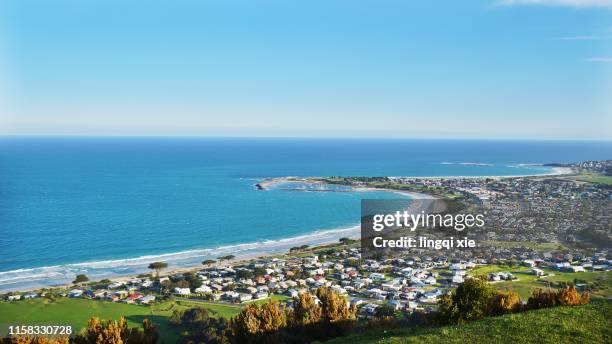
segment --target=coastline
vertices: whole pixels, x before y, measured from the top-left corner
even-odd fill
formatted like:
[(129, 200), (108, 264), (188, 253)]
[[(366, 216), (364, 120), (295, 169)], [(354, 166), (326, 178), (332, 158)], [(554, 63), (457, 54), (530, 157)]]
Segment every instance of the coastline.
[[(59, 288), (72, 286), (71, 281), (76, 274), (83, 273), (87, 274), (91, 280), (111, 279), (117, 281), (123, 281), (135, 278), (138, 275), (152, 272), (147, 267), (149, 263), (156, 261), (165, 261), (169, 263), (169, 268), (165, 270), (164, 275), (202, 269), (201, 262), (206, 259), (215, 259), (220, 256), (231, 254), (236, 258), (222, 264), (229, 264), (261, 257), (287, 253), (291, 247), (303, 245), (317, 246), (335, 243), (342, 237), (359, 238), (359, 224), (344, 228), (320, 230), (293, 237), (222, 246), (215, 248), (195, 249), (178, 252), (123, 259), (118, 259), (41, 267), (0, 272), (0, 292), (37, 290), (43, 288)], [(552, 167), (550, 173), (519, 176), (462, 176), (440, 177), (400, 177), (404, 178), (427, 179), (472, 178), (512, 178), (566, 175), (574, 172), (570, 168), (562, 167)], [(264, 189), (282, 183), (313, 183), (326, 184), (322, 181), (313, 181), (311, 177), (283, 177), (267, 179), (258, 183)], [(394, 193), (414, 199), (432, 199), (437, 197), (428, 194), (422, 193), (365, 187), (359, 187), (349, 191), (378, 191)], [(31, 274), (24, 276), (25, 271)]]
[[(494, 179), (509, 179), (514, 178), (537, 177), (557, 176), (566, 175), (570, 175), (576, 173), (569, 167), (551, 167), (549, 172), (534, 174), (512, 175), (498, 175), (476, 176), (389, 176), (389, 178), (423, 179)], [(278, 184), (287, 183), (298, 183), (325, 184), (325, 182), (316, 180), (314, 179), (322, 177), (313, 176), (309, 177), (296, 177), (288, 176), (286, 177), (270, 178), (262, 180), (256, 184), (262, 187), (263, 190)], [(355, 190), (367, 190), (370, 188), (357, 188)], [(384, 189), (376, 189), (374, 190), (385, 191)], [(394, 192), (398, 190), (386, 190)], [(536, 166), (544, 166), (539, 164)], [(418, 193), (414, 193), (415, 195), (419, 195)], [(428, 194), (427, 197), (431, 197)]]
[[(150, 263), (157, 261), (164, 261), (169, 264), (169, 268), (164, 270), (164, 275), (179, 272), (191, 271), (202, 268), (201, 261), (211, 259), (230, 254), (236, 257), (226, 263), (233, 263), (265, 256), (269, 256), (287, 253), (291, 247), (303, 245), (316, 246), (338, 242), (341, 237), (358, 238), (360, 228), (358, 224), (343, 228), (324, 230), (320, 230), (292, 237), (273, 240), (266, 240), (250, 243), (227, 245), (215, 248), (197, 249), (165, 254), (144, 256), (132, 258), (89, 262), (41, 267), (0, 272), (0, 293), (15, 291), (27, 291), (45, 288), (58, 288), (72, 286), (71, 282), (75, 274), (84, 273), (93, 281), (105, 279), (120, 280), (129, 280), (141, 274), (152, 273), (147, 267)], [(32, 275), (26, 276), (22, 275), (27, 272)]]

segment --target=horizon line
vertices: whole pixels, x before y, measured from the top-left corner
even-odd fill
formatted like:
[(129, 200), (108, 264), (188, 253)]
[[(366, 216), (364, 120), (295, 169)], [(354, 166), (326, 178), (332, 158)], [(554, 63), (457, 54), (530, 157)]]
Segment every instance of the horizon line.
[(183, 138), (187, 139), (191, 138), (212, 139), (304, 139), (321, 140), (328, 139), (341, 140), (346, 139), (369, 140), (481, 140), (485, 141), (496, 140), (519, 141), (606, 141), (604, 142), (612, 141), (612, 138), (583, 138), (579, 137), (575, 138), (545, 137), (489, 137), (485, 136), (481, 137), (449, 136), (303, 136), (299, 135), (293, 136), (278, 136), (280, 135), (260, 136), (224, 135), (191, 135), (169, 134), (52, 134), (4, 134), (0, 133), (0, 138), (9, 138), (13, 137), (30, 138), (130, 138)]

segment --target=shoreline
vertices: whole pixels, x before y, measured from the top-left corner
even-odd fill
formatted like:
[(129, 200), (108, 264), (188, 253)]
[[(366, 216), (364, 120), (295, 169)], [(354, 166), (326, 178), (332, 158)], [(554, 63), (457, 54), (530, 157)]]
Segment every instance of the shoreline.
[[(496, 175), (474, 176), (388, 176), (388, 178), (423, 179), (503, 179), (519, 178), (532, 177), (542, 177), (553, 176), (570, 175), (576, 173), (569, 167), (558, 167), (550, 167), (551, 171), (543, 173), (534, 174), (512, 175)], [(269, 178), (261, 181), (256, 184), (261, 186), (265, 190), (269, 187), (277, 184), (288, 183), (301, 183), (322, 184), (326, 184), (325, 182), (312, 179), (321, 178), (316, 176), (304, 177), (297, 177), (287, 176), (285, 177)], [(375, 189), (378, 190), (383, 191), (386, 189)], [(547, 167), (539, 164), (537, 166)], [(369, 188), (362, 188), (363, 191)], [(398, 190), (390, 190), (394, 192)]]
[[(139, 275), (153, 273), (147, 267), (149, 263), (156, 261), (164, 261), (169, 264), (169, 268), (164, 270), (162, 275), (198, 270), (203, 268), (201, 261), (208, 259), (217, 259), (217, 257), (230, 254), (235, 255), (235, 259), (214, 263), (218, 265), (234, 264), (240, 261), (246, 261), (257, 258), (288, 253), (290, 248), (306, 244), (312, 247), (336, 243), (342, 237), (359, 238), (360, 225), (355, 225), (342, 228), (316, 231), (291, 237), (274, 240), (267, 240), (244, 244), (228, 245), (215, 248), (189, 250), (173, 253), (145, 256), (132, 258), (59, 265), (22, 269), (0, 272), (0, 293), (16, 291), (24, 292), (49, 288), (69, 288), (74, 286), (71, 281), (76, 273), (85, 273), (93, 281), (108, 279), (115, 281), (125, 281), (135, 278)], [(25, 272), (32, 272), (34, 276), (19, 276)], [(1, 279), (5, 276), (15, 276), (11, 280)], [(96, 273), (95, 269), (104, 269), (105, 271)], [(87, 268), (94, 271), (86, 271)]]
[[(194, 249), (156, 255), (149, 255), (131, 258), (96, 261), (31, 268), (24, 268), (0, 272), (0, 293), (15, 291), (23, 292), (37, 290), (45, 288), (69, 288), (74, 285), (70, 282), (76, 274), (85, 273), (93, 281), (108, 279), (115, 281), (124, 281), (136, 278), (138, 275), (152, 273), (147, 267), (149, 263), (156, 261), (167, 261), (171, 267), (164, 271), (164, 275), (199, 270), (203, 268), (201, 261), (229, 254), (236, 255), (235, 259), (215, 264), (231, 264), (256, 258), (288, 253), (291, 247), (303, 245), (318, 246), (336, 243), (342, 237), (359, 238), (359, 224), (347, 227), (314, 231), (292, 237), (269, 240), (262, 240), (254, 242), (226, 245), (214, 248)], [(395, 178), (441, 179), (458, 178), (513, 178), (566, 175), (574, 173), (569, 167), (553, 167), (550, 173), (545, 174), (518, 176), (463, 176), (441, 177), (392, 177)], [(437, 197), (429, 194), (388, 189), (381, 189), (366, 187), (353, 188), (350, 192), (366, 192), (373, 191), (394, 193), (414, 199), (432, 199)], [(267, 179), (258, 183), (265, 189), (276, 184), (285, 183), (315, 183), (326, 184), (322, 181), (314, 181), (309, 177), (283, 177)], [(23, 272), (31, 272), (31, 276), (23, 276)]]

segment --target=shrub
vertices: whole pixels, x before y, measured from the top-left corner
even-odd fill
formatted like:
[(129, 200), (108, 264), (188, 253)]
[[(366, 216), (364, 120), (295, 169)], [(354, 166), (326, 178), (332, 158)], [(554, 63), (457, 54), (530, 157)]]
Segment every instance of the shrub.
[(509, 291), (505, 292), (498, 292), (491, 300), (489, 311), (488, 313), (491, 315), (501, 315), (516, 312), (520, 310), (521, 306), (520, 296), (516, 292)]
[(240, 314), (239, 314), (230, 321), (233, 342), (238, 343), (277, 343), (281, 342), (279, 338), (279, 331), (286, 326), (287, 320), (285, 310), (279, 306), (278, 302), (271, 300), (262, 306), (255, 304), (250, 304), (245, 307)]
[(553, 307), (563, 305), (582, 305), (588, 303), (590, 299), (590, 295), (587, 293), (579, 293), (573, 285), (557, 290), (544, 290), (538, 289), (534, 291), (532, 295), (528, 300), (527, 307), (530, 309), (535, 309)]
[(394, 316), (395, 312), (395, 308), (388, 304), (384, 304), (376, 308), (375, 313), (376, 318), (381, 319), (387, 318), (391, 318)]
[(488, 283), (484, 276), (469, 279), (459, 285), (454, 292), (443, 296), (439, 301), (440, 321), (443, 323), (460, 323), (481, 318), (489, 314), (491, 301), (497, 293)]

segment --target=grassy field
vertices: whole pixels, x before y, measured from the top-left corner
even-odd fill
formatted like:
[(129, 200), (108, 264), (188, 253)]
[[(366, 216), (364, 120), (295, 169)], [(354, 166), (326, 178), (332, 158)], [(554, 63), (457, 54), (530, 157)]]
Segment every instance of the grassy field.
[[(107, 320), (112, 319), (117, 320), (123, 315), (128, 322), (129, 326), (140, 326), (145, 318), (151, 320), (159, 329), (167, 343), (174, 343), (178, 335), (177, 329), (170, 326), (167, 319), (175, 309), (185, 309), (199, 307), (208, 309), (212, 316), (229, 318), (234, 316), (240, 312), (244, 305), (223, 304), (205, 301), (183, 300), (170, 301), (148, 306), (75, 298), (59, 298), (53, 301), (46, 299), (40, 298), (10, 302), (0, 302), (0, 324), (7, 325), (14, 324), (25, 325), (46, 324), (71, 325), (75, 331), (79, 331), (86, 326), (88, 320), (94, 316)], [(270, 298), (279, 301), (284, 301), (290, 298), (282, 295), (274, 295)], [(266, 303), (268, 299), (252, 301), (259, 304)]]
[(511, 268), (503, 266), (498, 266), (493, 265), (489, 266), (479, 267), (470, 272), (471, 275), (481, 274), (485, 275), (492, 272), (507, 271), (515, 275), (519, 279), (515, 281), (502, 281), (492, 283), (496, 288), (502, 290), (509, 290), (517, 292), (523, 300), (529, 299), (534, 289), (547, 287), (547, 282), (572, 282), (576, 279), (585, 281), (589, 283), (599, 282), (601, 288), (597, 292), (593, 293), (594, 297), (612, 297), (612, 272), (579, 272), (573, 273), (556, 271), (548, 269), (543, 269), (549, 276), (539, 278), (529, 273), (530, 268), (520, 266)]
[(458, 326), (449, 326), (434, 328), (404, 329), (372, 332), (340, 338), (327, 342), (328, 344), (392, 343), (535, 343), (612, 343), (612, 302), (600, 300), (583, 306), (567, 307), (558, 307), (496, 317), (487, 318)]
[(581, 174), (573, 178), (573, 179), (586, 182), (593, 183), (609, 185), (612, 185), (612, 176), (606, 176), (598, 174), (586, 173), (585, 174)]
[(237, 305), (223, 305), (205, 302), (178, 301), (166, 302), (151, 306), (133, 305), (75, 298), (60, 298), (53, 301), (46, 299), (36, 299), (11, 302), (0, 302), (0, 324), (8, 325), (13, 324), (23, 325), (44, 324), (71, 325), (76, 332), (86, 326), (87, 322), (93, 315), (103, 319), (113, 319), (118, 320), (121, 316), (125, 317), (130, 326), (140, 326), (145, 318), (151, 320), (159, 329), (167, 343), (175, 342), (178, 335), (177, 330), (169, 325), (168, 318), (175, 309), (185, 309), (195, 307), (201, 307), (209, 309), (213, 316), (230, 317), (240, 312), (241, 306)]

